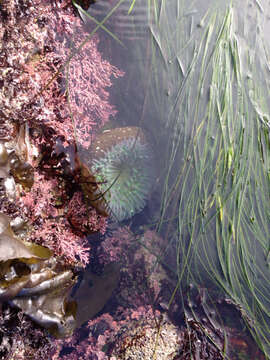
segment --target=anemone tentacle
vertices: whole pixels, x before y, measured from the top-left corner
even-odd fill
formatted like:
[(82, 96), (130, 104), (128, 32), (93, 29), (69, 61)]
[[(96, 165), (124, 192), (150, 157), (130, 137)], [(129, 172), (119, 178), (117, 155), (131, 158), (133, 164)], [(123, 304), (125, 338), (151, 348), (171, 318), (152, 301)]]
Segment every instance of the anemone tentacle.
[(98, 159), (93, 159), (91, 169), (99, 183), (100, 190), (104, 193), (105, 200), (107, 201), (110, 213), (120, 221), (127, 219), (139, 212), (145, 207), (147, 199), (152, 187), (154, 178), (154, 158), (151, 146), (140, 136), (135, 137), (134, 136), (123, 139), (104, 152), (103, 156)]

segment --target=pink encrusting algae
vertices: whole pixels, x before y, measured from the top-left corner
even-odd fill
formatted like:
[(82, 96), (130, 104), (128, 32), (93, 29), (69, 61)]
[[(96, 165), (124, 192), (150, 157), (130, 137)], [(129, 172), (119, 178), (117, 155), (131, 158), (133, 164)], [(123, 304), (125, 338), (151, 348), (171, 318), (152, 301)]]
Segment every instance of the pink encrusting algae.
[(66, 263), (74, 265), (79, 261), (81, 266), (85, 267), (89, 262), (89, 256), (90, 248), (87, 239), (84, 237), (78, 236), (73, 233), (67, 221), (64, 218), (59, 221), (51, 220), (46, 220), (40, 225), (36, 231), (32, 232), (31, 237), (38, 243), (49, 248), (55, 255), (63, 258)]
[[(0, 31), (0, 139), (3, 144), (14, 139), (21, 128), (25, 128), (27, 133), (28, 159), (20, 158), (21, 153), (16, 154), (22, 163), (28, 161), (34, 173), (34, 182), (31, 188), (25, 189), (17, 182), (16, 187), (17, 198), (9, 199), (5, 196), (5, 188), (0, 183), (0, 210), (14, 218), (20, 216), (27, 224), (28, 233), (21, 233), (29, 240), (47, 246), (60, 261), (69, 266), (86, 267), (90, 262), (91, 248), (86, 235), (93, 232), (104, 234), (107, 226), (106, 217), (93, 208), (90, 203), (86, 203), (80, 182), (80, 168), (73, 171), (60, 168), (63, 153), (68, 157), (68, 151), (55, 155), (57, 140), (67, 149), (72, 145), (75, 150), (81, 146), (87, 149), (96, 133), (111, 117), (116, 115), (116, 109), (109, 101), (109, 87), (113, 84), (111, 80), (124, 74), (104, 59), (98, 49), (99, 38), (97, 34), (87, 41), (77, 54), (75, 50), (88, 36), (70, 1), (57, 1), (23, 0), (19, 2), (11, 0), (3, 0), (0, 6), (0, 18), (2, 25)], [(15, 360), (24, 356), (24, 349), (14, 340), (11, 348), (7, 342), (8, 354)], [(37, 356), (41, 357), (42, 347)], [(72, 51), (74, 56), (69, 56)]]
[[(65, 65), (60, 74), (61, 86), (56, 89), (53, 82), (51, 88), (44, 90), (45, 109), (44, 113), (40, 115), (39, 120), (55, 130), (57, 135), (62, 134), (67, 141), (73, 141), (75, 135), (75, 140), (85, 148), (89, 147), (96, 131), (101, 127), (109, 120), (110, 116), (114, 116), (117, 112), (113, 105), (109, 104), (109, 93), (107, 89), (112, 85), (112, 76), (116, 78), (125, 74), (107, 61), (103, 59), (97, 48), (99, 41), (97, 34), (90, 38), (80, 50), (76, 51), (80, 45), (89, 35), (82, 27), (81, 20), (68, 12), (63, 10), (57, 13), (58, 17), (52, 18), (51, 21), (54, 31), (50, 33), (54, 46), (54, 51), (49, 53), (47, 58), (51, 64)], [(66, 90), (61, 92), (61, 87)]]
[[(10, 119), (15, 123), (29, 122), (30, 134), (35, 136), (29, 140), (39, 148), (40, 143), (47, 144), (47, 139), (62, 137), (62, 141), (65, 146), (79, 139), (79, 144), (87, 148), (98, 129), (116, 114), (116, 110), (109, 102), (109, 93), (106, 89), (112, 85), (111, 77), (123, 76), (123, 73), (103, 58), (97, 48), (99, 39), (96, 33), (78, 52), (74, 51), (89, 34), (83, 30), (81, 21), (75, 14), (70, 1), (61, 1), (46, 3), (35, 0), (26, 0), (20, 11), (13, 1), (2, 4), (5, 28), (0, 34), (3, 40), (1, 50), (3, 55), (0, 68), (3, 78), (1, 85), (0, 98), (2, 105), (3, 137), (8, 138)], [(85, 267), (89, 257), (89, 248), (83, 234), (98, 231), (104, 234), (106, 227), (106, 219), (90, 206), (84, 204), (80, 188), (72, 197), (64, 195), (63, 180), (52, 174), (48, 177), (35, 168), (35, 183), (29, 192), (20, 192), (19, 205), (24, 208), (23, 213), (28, 217), (33, 229), (29, 238), (49, 247), (70, 262), (78, 258)], [(65, 201), (59, 206), (57, 199), (66, 196)], [(51, 83), (50, 81), (60, 68), (57, 76)], [(33, 160), (32, 164), (38, 164), (38, 160)], [(69, 57), (72, 51), (74, 56)], [(23, 26), (23, 31), (18, 30)]]
[(137, 308), (125, 308), (119, 307), (116, 311), (113, 316), (108, 313), (105, 313), (88, 322), (84, 327), (83, 334), (80, 329), (76, 330), (72, 337), (64, 340), (56, 341), (58, 344), (58, 349), (52, 359), (56, 360), (60, 358), (60, 353), (62, 348), (65, 348), (69, 350), (68, 354), (61, 353), (61, 359), (66, 360), (75, 360), (79, 359), (84, 360), (109, 360), (116, 344), (120, 340), (121, 342), (121, 337), (137, 324), (140, 326), (140, 321), (151, 321), (151, 327), (156, 319), (155, 330), (158, 331), (157, 325), (160, 315), (160, 311), (155, 311), (148, 305)]
[(87, 206), (83, 201), (83, 194), (77, 190), (74, 194), (68, 204), (67, 218), (74, 228), (82, 232), (99, 232), (104, 235), (106, 230), (107, 224), (107, 218), (97, 213), (96, 209), (87, 207)]

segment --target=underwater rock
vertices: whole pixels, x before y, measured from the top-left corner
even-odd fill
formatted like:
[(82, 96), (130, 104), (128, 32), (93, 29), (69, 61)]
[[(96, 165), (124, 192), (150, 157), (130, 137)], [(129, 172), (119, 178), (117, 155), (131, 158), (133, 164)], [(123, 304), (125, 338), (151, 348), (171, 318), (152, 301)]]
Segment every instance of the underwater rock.
[(181, 330), (176, 326), (166, 317), (160, 318), (153, 316), (152, 318), (148, 317), (140, 320), (132, 320), (125, 331), (119, 332), (119, 336), (116, 342), (110, 360), (140, 360), (142, 359), (147, 360), (157, 359), (161, 360), (174, 359), (178, 359), (178, 356), (181, 345)]
[(135, 214), (141, 211), (146, 204), (147, 198), (152, 188), (155, 176), (154, 155), (151, 146), (142, 130), (138, 127), (124, 127), (105, 131), (97, 137), (91, 148), (91, 171), (95, 176), (98, 186), (104, 197), (107, 203), (109, 213), (117, 220), (120, 221), (130, 218)]
[(97, 313), (101, 311), (111, 296), (113, 291), (118, 284), (120, 275), (120, 266), (116, 263), (111, 263), (106, 266), (102, 275), (99, 276), (94, 274), (89, 270), (85, 271), (84, 277), (81, 284), (74, 297), (74, 300), (78, 303), (78, 307), (76, 317), (78, 327), (88, 320), (94, 317)]

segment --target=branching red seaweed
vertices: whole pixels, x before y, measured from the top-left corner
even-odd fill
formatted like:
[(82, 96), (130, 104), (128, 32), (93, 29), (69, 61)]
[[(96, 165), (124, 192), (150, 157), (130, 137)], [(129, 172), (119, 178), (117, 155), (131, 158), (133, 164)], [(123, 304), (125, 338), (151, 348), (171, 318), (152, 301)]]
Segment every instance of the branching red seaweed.
[[(97, 188), (94, 177), (86, 171), (78, 159), (77, 147), (88, 148), (97, 130), (116, 114), (116, 109), (110, 104), (108, 88), (112, 85), (112, 77), (116, 78), (124, 74), (104, 59), (98, 49), (98, 35), (93, 36), (77, 54), (75, 50), (88, 35), (84, 29), (69, 0), (50, 1), (46, 2), (38, 0), (9, 1), (5, 0), (0, 3), (0, 19), (3, 25), (0, 29), (0, 132), (1, 147), (5, 147), (6, 142), (14, 143), (11, 150), (18, 158), (20, 167), (12, 168), (7, 165), (2, 173), (13, 181), (15, 196), (11, 199), (6, 198), (7, 188), (0, 183), (0, 209), (14, 219), (19, 216), (24, 223), (28, 222), (26, 227), (28, 240), (45, 245), (53, 251), (54, 255), (65, 264), (86, 267), (89, 263), (91, 249), (86, 236), (93, 232), (105, 233), (106, 225), (106, 214), (102, 207), (102, 199), (92, 206), (91, 202), (96, 196), (91, 193)], [(27, 149), (27, 157), (20, 158), (15, 140), (18, 136)], [(24, 179), (29, 168), (34, 176), (27, 184)], [(15, 352), (19, 344), (14, 343)], [(75, 56), (70, 58), (71, 51)]]

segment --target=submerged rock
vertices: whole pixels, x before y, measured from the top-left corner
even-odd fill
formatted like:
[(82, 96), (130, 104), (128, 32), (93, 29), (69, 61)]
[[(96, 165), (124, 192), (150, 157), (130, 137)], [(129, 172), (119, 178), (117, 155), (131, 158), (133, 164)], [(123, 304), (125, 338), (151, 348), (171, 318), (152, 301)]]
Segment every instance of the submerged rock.
[(112, 295), (113, 292), (118, 284), (120, 275), (120, 266), (115, 263), (111, 263), (106, 266), (102, 275), (99, 276), (94, 274), (89, 270), (86, 270), (84, 277), (80, 286), (74, 297), (74, 298), (78, 304), (78, 308), (76, 317), (78, 326), (82, 325), (82, 324), (95, 316), (99, 312), (100, 312)]
[(159, 318), (155, 319), (154, 317), (151, 319), (145, 319), (141, 321), (133, 321), (129, 328), (120, 335), (115, 345), (115, 347), (110, 358), (112, 360), (142, 360), (140, 359), (148, 360), (157, 359), (161, 360), (176, 359), (181, 345), (181, 330), (168, 319), (159, 320)]

